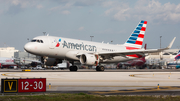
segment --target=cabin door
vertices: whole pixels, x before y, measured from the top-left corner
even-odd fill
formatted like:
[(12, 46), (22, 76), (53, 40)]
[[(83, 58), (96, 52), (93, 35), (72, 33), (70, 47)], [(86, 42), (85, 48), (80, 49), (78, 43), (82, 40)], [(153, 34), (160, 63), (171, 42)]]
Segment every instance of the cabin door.
[(57, 40), (53, 38), (48, 37), (49, 43), (49, 47), (50, 49), (54, 49), (57, 43)]

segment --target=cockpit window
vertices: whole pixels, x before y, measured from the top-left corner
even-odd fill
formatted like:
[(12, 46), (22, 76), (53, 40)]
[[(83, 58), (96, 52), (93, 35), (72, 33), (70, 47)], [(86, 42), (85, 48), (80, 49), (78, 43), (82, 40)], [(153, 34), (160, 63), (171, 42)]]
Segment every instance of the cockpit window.
[(31, 42), (36, 42), (36, 40), (31, 40)]
[(34, 39), (30, 41), (33, 42), (43, 43), (43, 41), (42, 40)]

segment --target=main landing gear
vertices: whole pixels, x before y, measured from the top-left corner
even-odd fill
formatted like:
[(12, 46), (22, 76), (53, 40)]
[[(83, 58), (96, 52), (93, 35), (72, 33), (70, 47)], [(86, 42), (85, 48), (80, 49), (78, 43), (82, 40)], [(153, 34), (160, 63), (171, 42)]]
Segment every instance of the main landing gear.
[(77, 66), (70, 66), (69, 69), (71, 71), (77, 71), (78, 70)]
[(104, 71), (104, 66), (97, 66), (96, 69), (96, 71)]
[(69, 62), (73, 65), (69, 67), (69, 70), (72, 71), (77, 71), (78, 69), (78, 68), (75, 64), (74, 66), (74, 61)]

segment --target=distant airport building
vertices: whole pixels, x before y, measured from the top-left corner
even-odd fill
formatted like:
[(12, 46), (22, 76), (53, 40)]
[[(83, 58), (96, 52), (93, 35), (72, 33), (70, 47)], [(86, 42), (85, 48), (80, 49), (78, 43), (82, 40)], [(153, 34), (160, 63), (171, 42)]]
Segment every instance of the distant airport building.
[(26, 52), (18, 51), (19, 52), (14, 52), (14, 58), (16, 58), (29, 59), (36, 60), (40, 58), (37, 56)]
[(0, 57), (14, 58), (14, 52), (18, 52), (20, 50), (17, 50), (13, 47), (3, 47), (1, 48), (0, 49)]
[(40, 57), (26, 52), (18, 51), (20, 52), (16, 52), (14, 53), (15, 63), (22, 65), (26, 65), (32, 63), (32, 61), (39, 61)]

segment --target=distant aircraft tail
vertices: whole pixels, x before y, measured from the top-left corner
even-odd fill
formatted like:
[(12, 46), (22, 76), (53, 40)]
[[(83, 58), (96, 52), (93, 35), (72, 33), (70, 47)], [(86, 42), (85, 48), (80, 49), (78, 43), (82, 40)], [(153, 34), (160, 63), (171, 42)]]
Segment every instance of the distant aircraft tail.
[(125, 45), (126, 49), (131, 50), (137, 49), (141, 49), (143, 42), (144, 37), (146, 29), (147, 21), (144, 21), (142, 20), (135, 29), (130, 36), (127, 41), (126, 41), (124, 45)]
[(176, 60), (180, 59), (180, 49), (179, 51), (174, 59)]

